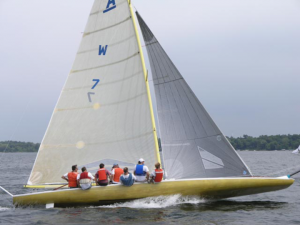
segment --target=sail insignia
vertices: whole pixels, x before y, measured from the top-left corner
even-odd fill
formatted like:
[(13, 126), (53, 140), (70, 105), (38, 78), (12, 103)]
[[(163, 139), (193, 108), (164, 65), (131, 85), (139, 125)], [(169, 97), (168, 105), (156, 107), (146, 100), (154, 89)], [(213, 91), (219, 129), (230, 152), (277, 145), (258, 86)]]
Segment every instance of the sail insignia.
[(216, 156), (210, 153), (204, 149), (199, 146), (197, 146), (199, 151), (199, 153), (202, 159), (203, 164), (205, 169), (215, 169), (224, 168), (224, 164), (222, 160)]

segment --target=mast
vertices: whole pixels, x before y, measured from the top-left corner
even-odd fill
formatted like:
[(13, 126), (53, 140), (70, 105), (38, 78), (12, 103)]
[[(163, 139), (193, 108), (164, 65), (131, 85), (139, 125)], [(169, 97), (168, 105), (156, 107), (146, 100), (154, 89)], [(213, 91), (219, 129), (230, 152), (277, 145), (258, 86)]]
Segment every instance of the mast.
[(155, 144), (155, 148), (157, 159), (158, 162), (161, 163), (158, 141), (156, 129), (155, 120), (153, 110), (153, 108), (151, 96), (148, 79), (148, 74), (146, 69), (144, 57), (142, 48), (138, 31), (136, 23), (134, 17), (135, 19), (135, 17), (131, 4), (131, 0), (128, 0), (128, 2), (132, 19), (133, 24), (135, 31), (139, 49), (141, 59), (145, 81), (149, 103), (151, 118), (152, 123), (153, 127), (153, 131)]

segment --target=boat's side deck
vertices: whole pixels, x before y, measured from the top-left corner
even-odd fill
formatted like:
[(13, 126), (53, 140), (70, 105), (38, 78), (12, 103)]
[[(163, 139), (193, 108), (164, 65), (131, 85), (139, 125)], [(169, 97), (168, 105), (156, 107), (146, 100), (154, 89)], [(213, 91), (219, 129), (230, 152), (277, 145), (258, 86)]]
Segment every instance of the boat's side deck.
[(22, 205), (25, 204), (46, 204), (50, 203), (61, 204), (70, 204), (74, 205), (79, 204), (102, 204), (105, 202), (118, 202), (127, 200), (166, 195), (180, 194), (184, 196), (197, 196), (205, 198), (226, 198), (260, 193), (265, 192), (274, 191), (286, 188), (293, 184), (294, 180), (286, 178), (264, 178), (260, 177), (256, 178), (250, 177), (246, 178), (217, 178), (203, 179), (183, 180), (165, 181), (157, 184), (137, 183), (130, 187), (126, 187), (121, 185), (111, 185), (104, 187), (94, 187), (89, 190), (84, 191), (80, 189), (71, 189), (52, 191), (40, 192), (29, 194), (19, 195), (13, 196), (14, 203)]

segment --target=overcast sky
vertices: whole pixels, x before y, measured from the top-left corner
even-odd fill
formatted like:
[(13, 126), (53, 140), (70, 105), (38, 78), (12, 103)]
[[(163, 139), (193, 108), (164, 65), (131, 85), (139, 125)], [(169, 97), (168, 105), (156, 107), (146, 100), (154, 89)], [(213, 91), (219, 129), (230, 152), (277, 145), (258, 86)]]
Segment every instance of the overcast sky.
[[(193, 0), (186, 1), (172, 0), (133, 0), (133, 3), (181, 73), (224, 134), (228, 136), (239, 136), (246, 134), (254, 136), (280, 134), (300, 134), (300, 2), (296, 0)], [(11, 140), (41, 142), (51, 116), (52, 112), (71, 67), (92, 5), (94, 0), (0, 0), (0, 136), (0, 140)]]

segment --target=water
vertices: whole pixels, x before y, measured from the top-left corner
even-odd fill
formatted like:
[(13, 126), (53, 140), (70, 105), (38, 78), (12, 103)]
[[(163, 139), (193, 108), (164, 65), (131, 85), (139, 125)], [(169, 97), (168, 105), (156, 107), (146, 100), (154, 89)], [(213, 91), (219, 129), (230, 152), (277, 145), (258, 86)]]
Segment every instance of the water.
[[(148, 198), (105, 206), (91, 207), (63, 208), (46, 209), (38, 207), (14, 208), (8, 195), (0, 191), (0, 224), (96, 224), (100, 223), (113, 224), (187, 224), (242, 224), (246, 225), (251, 224), (300, 224), (299, 210), (300, 211), (299, 179), (300, 176), (296, 176), (296, 182), (289, 188), (281, 191), (216, 201), (207, 201), (202, 199), (177, 195), (165, 197)], [(300, 156), (294, 155), (287, 151), (274, 151), (270, 152), (264, 151), (241, 151), (239, 153), (255, 175), (281, 176), (297, 169), (300, 161)], [(14, 194), (18, 194), (31, 192), (34, 190), (21, 188), (26, 183), (32, 167), (36, 154), (34, 153), (10, 153), (0, 154), (0, 185)]]

